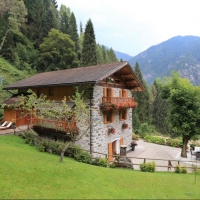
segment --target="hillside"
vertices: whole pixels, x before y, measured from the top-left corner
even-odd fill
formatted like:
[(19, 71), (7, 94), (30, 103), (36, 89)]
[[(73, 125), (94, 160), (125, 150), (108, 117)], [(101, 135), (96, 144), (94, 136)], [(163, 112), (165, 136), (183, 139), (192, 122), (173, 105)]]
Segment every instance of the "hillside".
[(134, 57), (127, 54), (114, 50), (116, 56), (118, 60), (122, 59), (124, 61), (128, 61), (132, 58)]
[[(0, 106), (4, 100), (10, 96), (12, 94), (2, 89), (5, 85), (8, 85), (12, 83), (22, 79), (28, 76), (27, 74), (21, 71), (20, 71), (13, 66), (5, 60), (4, 59), (0, 57), (0, 78), (2, 81), (0, 81)], [(1, 108), (0, 111), (0, 117), (1, 119), (2, 112)], [(1, 83), (2, 82), (2, 85)]]
[(196, 85), (200, 85), (200, 37), (194, 36), (177, 36), (168, 40), (157, 45), (153, 46), (149, 48), (145, 51), (132, 58), (129, 62), (133, 68), (136, 62), (138, 62), (144, 78), (148, 84), (152, 84), (156, 78), (170, 75), (170, 70), (176, 71), (180, 71), (181, 75), (189, 79), (192, 83)]

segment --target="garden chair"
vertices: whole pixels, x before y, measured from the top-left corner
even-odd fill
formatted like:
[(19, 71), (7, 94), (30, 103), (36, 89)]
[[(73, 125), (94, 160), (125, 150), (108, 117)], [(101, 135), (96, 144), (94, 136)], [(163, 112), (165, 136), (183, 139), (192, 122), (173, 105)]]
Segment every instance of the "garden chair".
[(1, 126), (0, 129), (1, 130), (8, 129), (12, 126), (12, 122), (10, 122), (5, 126)]
[(192, 148), (190, 148), (191, 156), (192, 159), (192, 156), (196, 156), (196, 152), (193, 152)]
[(199, 159), (200, 159), (200, 152), (196, 152), (196, 160)]
[(0, 125), (0, 127), (5, 127), (8, 123), (9, 122), (5, 121)]

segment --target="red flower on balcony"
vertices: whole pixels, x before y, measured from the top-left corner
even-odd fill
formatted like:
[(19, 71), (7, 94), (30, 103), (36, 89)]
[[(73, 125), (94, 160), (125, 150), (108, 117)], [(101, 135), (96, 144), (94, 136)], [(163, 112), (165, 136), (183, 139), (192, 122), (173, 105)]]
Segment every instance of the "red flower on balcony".
[(128, 124), (124, 123), (122, 125), (122, 129), (128, 129)]
[(108, 133), (111, 134), (109, 133), (114, 134), (116, 133), (116, 129), (112, 127), (108, 129)]

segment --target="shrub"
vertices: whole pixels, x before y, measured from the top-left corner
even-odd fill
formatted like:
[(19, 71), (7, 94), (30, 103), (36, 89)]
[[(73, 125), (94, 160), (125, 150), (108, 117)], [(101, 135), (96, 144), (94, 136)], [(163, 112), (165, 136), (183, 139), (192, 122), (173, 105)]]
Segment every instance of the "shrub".
[(91, 164), (92, 162), (92, 158), (91, 154), (90, 154), (87, 152), (79, 149), (79, 151), (78, 149), (75, 155), (75, 159), (80, 162)]
[(186, 166), (182, 167), (182, 168), (181, 172), (185, 174), (187, 173), (187, 167)]
[(146, 123), (142, 123), (139, 128), (138, 131), (139, 135), (143, 138), (148, 134), (152, 131), (151, 130), (148, 124)]
[(32, 130), (27, 130), (27, 131), (19, 133), (19, 136), (23, 138), (24, 139), (26, 144), (34, 145), (37, 140), (38, 136), (38, 134)]
[(181, 167), (180, 165), (176, 165), (175, 168), (175, 173), (182, 173), (186, 174), (187, 172), (187, 167), (185, 166)]
[(178, 148), (182, 146), (183, 145), (181, 141), (179, 140), (171, 139), (167, 139), (166, 145), (168, 146), (177, 147)]
[(140, 164), (140, 167), (141, 171), (146, 172), (155, 172), (156, 166), (154, 161), (152, 162), (144, 163)]
[(98, 162), (98, 166), (107, 167), (107, 159), (105, 158), (99, 158)]
[(132, 140), (138, 140), (139, 138), (139, 136), (137, 134), (133, 133), (132, 134)]
[(200, 175), (200, 168), (198, 168), (196, 164), (192, 164), (192, 172), (197, 174)]
[(112, 164), (109, 164), (110, 169), (111, 168), (115, 168), (116, 167), (114, 163), (110, 163)]
[(165, 139), (163, 138), (159, 138), (161, 137), (147, 135), (147, 136), (144, 137), (144, 141), (153, 143), (163, 145), (165, 145)]

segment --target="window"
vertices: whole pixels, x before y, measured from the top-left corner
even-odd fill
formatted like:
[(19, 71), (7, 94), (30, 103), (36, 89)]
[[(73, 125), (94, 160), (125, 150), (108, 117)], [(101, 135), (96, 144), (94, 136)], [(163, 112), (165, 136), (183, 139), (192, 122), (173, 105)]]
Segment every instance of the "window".
[(37, 89), (37, 96), (39, 96), (43, 93), (41, 93), (41, 89)]
[(114, 120), (114, 112), (111, 110), (107, 110), (109, 111), (104, 111), (104, 122), (105, 124), (112, 123)]
[(119, 111), (119, 119), (122, 120), (126, 120), (128, 115), (127, 110), (128, 109), (123, 109)]
[(104, 88), (103, 94), (104, 100), (104, 102), (111, 102), (112, 100), (113, 95), (114, 97), (113, 92), (114, 94), (113, 88)]
[(119, 97), (128, 97), (128, 90), (123, 90), (125, 89), (119, 91)]
[(54, 95), (54, 91), (51, 87), (49, 90), (49, 96), (53, 96)]

